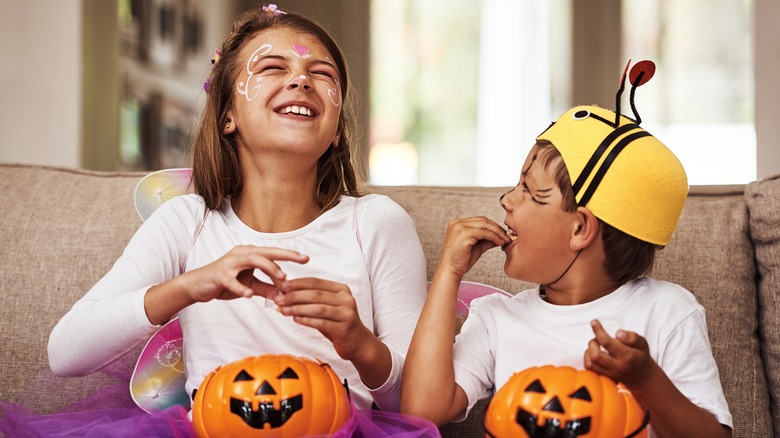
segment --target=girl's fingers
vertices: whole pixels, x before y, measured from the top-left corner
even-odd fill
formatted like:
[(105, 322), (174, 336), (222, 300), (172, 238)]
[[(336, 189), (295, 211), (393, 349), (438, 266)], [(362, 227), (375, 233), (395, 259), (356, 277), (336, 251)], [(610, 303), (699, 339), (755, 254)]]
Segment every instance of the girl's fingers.
[[(300, 306), (308, 304), (326, 306), (332, 308), (356, 308), (353, 297), (348, 292), (343, 294), (341, 290), (305, 289), (288, 288), (280, 289), (281, 293), (273, 299), (278, 306)], [(292, 282), (287, 282), (286, 285)]]
[(341, 283), (335, 282), (313, 277), (304, 277), (286, 281), (283, 286), (283, 290), (286, 292), (291, 291), (298, 291), (307, 289), (334, 292), (338, 292), (349, 289)]
[(253, 290), (249, 287), (240, 282), (237, 278), (230, 277), (224, 284), (224, 289), (233, 294), (239, 297), (251, 297), (253, 294)]
[(274, 284), (270, 284), (266, 282), (262, 281), (255, 277), (250, 271), (251, 276), (248, 284), (249, 288), (253, 291), (253, 296), (260, 296), (264, 298), (269, 298), (277, 288)]
[(308, 256), (296, 251), (274, 247), (267, 247), (245, 246), (238, 249), (241, 251), (245, 251), (251, 254), (256, 254), (262, 257), (274, 260), (289, 261), (302, 264), (308, 262), (309, 258)]
[(283, 315), (313, 319), (323, 320), (335, 322), (339, 322), (344, 320), (344, 315), (337, 307), (320, 304), (299, 304), (297, 305), (287, 305), (280, 307), (280, 311)]

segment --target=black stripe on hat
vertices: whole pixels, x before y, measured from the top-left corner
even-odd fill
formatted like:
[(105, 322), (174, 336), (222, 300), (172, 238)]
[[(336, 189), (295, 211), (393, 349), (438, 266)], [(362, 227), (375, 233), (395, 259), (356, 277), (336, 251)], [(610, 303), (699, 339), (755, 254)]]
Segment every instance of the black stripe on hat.
[(573, 185), (573, 189), (575, 196), (577, 195), (582, 188), (599, 161), (608, 148), (617, 138), (631, 130), (640, 128), (635, 124), (627, 124), (614, 130), (604, 138), (604, 139), (594, 152), (576, 180)]
[[(578, 203), (581, 206), (586, 206), (611, 165), (624, 148), (634, 141), (644, 137), (651, 136), (651, 134), (643, 130), (629, 135), (620, 140), (607, 156), (594, 177), (587, 189)], [(624, 125), (627, 126), (638, 126), (636, 125)]]

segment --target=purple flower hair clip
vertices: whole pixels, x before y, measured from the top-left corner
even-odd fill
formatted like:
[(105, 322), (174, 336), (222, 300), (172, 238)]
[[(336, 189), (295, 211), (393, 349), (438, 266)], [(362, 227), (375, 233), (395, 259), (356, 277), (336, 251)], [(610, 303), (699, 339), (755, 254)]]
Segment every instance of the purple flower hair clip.
[(285, 11), (279, 10), (276, 4), (270, 4), (267, 6), (263, 5), (261, 8), (262, 12), (269, 16), (275, 16), (287, 13)]
[[(221, 57), (221, 51), (218, 49), (215, 50), (214, 58), (211, 60), (212, 68), (218, 63)], [(203, 86), (204, 92), (209, 93), (211, 84), (211, 80), (210, 77), (204, 82)]]

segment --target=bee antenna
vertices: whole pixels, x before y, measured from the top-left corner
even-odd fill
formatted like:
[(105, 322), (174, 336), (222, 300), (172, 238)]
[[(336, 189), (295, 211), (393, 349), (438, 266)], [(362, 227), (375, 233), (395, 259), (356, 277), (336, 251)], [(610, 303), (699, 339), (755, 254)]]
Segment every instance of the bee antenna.
[[(626, 76), (631, 60), (629, 59), (626, 65), (622, 74), (620, 82), (620, 86), (616, 94), (615, 119), (613, 126), (616, 129), (619, 125), (621, 113), (621, 100), (622, 94), (625, 88), (625, 82)], [(631, 96), (633, 96), (633, 87), (632, 89)], [(633, 106), (633, 100), (632, 102), (632, 108)]]
[(638, 75), (636, 80), (632, 82), (632, 85), (630, 93), (630, 97), (629, 99), (631, 108), (636, 120), (636, 124), (639, 125), (641, 124), (641, 118), (636, 108), (635, 103), (635, 92), (638, 87), (639, 86), (634, 84), (641, 84), (642, 80), (645, 75), (645, 71), (641, 71)]

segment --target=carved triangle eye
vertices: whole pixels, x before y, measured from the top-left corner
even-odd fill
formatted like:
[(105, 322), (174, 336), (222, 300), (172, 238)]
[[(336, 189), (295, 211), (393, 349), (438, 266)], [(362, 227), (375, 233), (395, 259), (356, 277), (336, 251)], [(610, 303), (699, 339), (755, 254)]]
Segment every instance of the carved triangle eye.
[(546, 391), (539, 379), (537, 379), (527, 386), (525, 390), (526, 392), (543, 393), (541, 394), (546, 393)]
[(591, 396), (587, 388), (583, 386), (584, 387), (581, 387), (576, 391), (570, 395), (570, 398), (578, 399), (588, 401), (592, 401), (592, 400)]
[(299, 379), (299, 377), (295, 371), (292, 368), (288, 367), (276, 378), (281, 379)]
[(247, 371), (243, 370), (235, 377), (234, 382), (243, 381), (253, 381), (254, 379)]

